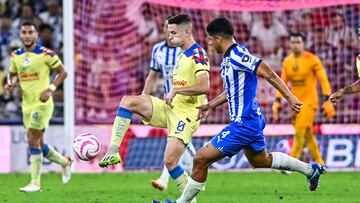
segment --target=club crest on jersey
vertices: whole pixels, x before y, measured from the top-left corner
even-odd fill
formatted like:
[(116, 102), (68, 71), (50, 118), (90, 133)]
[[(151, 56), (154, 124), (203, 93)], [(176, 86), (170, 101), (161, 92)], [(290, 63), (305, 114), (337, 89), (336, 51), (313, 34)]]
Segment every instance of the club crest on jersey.
[(24, 66), (29, 66), (30, 64), (30, 59), (27, 57), (25, 57), (22, 64)]

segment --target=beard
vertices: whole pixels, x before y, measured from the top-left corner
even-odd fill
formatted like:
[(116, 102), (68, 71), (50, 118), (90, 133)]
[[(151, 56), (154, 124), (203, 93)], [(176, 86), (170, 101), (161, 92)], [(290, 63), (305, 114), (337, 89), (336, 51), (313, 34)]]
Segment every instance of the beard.
[(31, 47), (35, 44), (35, 40), (34, 39), (31, 43), (27, 44), (23, 43), (26, 48), (30, 48)]

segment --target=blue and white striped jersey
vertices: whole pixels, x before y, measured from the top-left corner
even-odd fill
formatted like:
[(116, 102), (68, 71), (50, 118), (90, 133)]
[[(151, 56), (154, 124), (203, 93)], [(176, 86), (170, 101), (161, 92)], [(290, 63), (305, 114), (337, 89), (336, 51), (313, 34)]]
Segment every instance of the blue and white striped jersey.
[(150, 65), (150, 69), (159, 72), (161, 72), (162, 76), (164, 79), (164, 97), (169, 93), (172, 87), (173, 69), (176, 63), (177, 57), (181, 52), (181, 48), (179, 47), (169, 47), (166, 42), (166, 40), (157, 43), (153, 46), (151, 60)]
[(234, 44), (230, 47), (229, 47), (225, 54), (222, 62), (220, 71), (227, 97), (229, 110), (229, 117), (232, 122), (237, 122), (242, 123), (245, 118), (245, 120), (258, 118), (261, 114), (261, 110), (260, 109), (256, 98), (257, 82), (257, 78), (256, 71), (262, 60), (252, 55), (244, 46), (238, 44)]

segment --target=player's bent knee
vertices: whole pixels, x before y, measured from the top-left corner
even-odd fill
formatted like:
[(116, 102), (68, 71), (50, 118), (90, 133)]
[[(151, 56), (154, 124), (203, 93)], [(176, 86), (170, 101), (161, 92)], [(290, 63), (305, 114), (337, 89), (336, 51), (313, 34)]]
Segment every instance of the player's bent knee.
[(206, 167), (207, 163), (206, 159), (205, 158), (201, 153), (197, 153), (193, 159), (193, 163), (194, 167)]

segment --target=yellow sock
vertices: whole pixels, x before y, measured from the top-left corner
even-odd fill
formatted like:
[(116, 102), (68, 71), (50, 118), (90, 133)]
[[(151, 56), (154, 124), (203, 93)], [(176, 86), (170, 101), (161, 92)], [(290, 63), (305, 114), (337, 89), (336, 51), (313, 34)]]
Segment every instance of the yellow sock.
[(297, 127), (299, 128), (295, 128), (295, 133), (293, 146), (290, 154), (292, 157), (299, 158), (301, 156), (304, 146), (304, 142), (306, 130), (307, 129), (303, 127), (301, 128)]
[(177, 167), (169, 171), (169, 173), (172, 178), (175, 182), (180, 192), (183, 192), (187, 183), (188, 175), (181, 166), (177, 166)]
[(117, 115), (115, 119), (113, 124), (111, 140), (110, 144), (115, 146), (120, 147), (122, 141), (124, 136), (127, 131), (131, 121), (132, 112), (129, 110), (125, 108), (119, 107), (117, 113)]
[[(42, 163), (43, 159), (43, 154), (41, 153), (37, 154), (31, 154), (30, 158), (31, 166), (31, 182), (40, 186), (41, 172)], [(41, 152), (39, 148), (38, 150)]]
[(308, 133), (307, 134), (306, 144), (312, 157), (316, 162), (320, 164), (324, 164), (324, 162), (321, 156), (317, 142), (314, 134), (312, 129), (309, 129)]
[(44, 144), (43, 155), (48, 159), (53, 162), (60, 164), (62, 166), (66, 166), (68, 164), (68, 160), (62, 155), (57, 151), (56, 152), (55, 148), (50, 145)]

